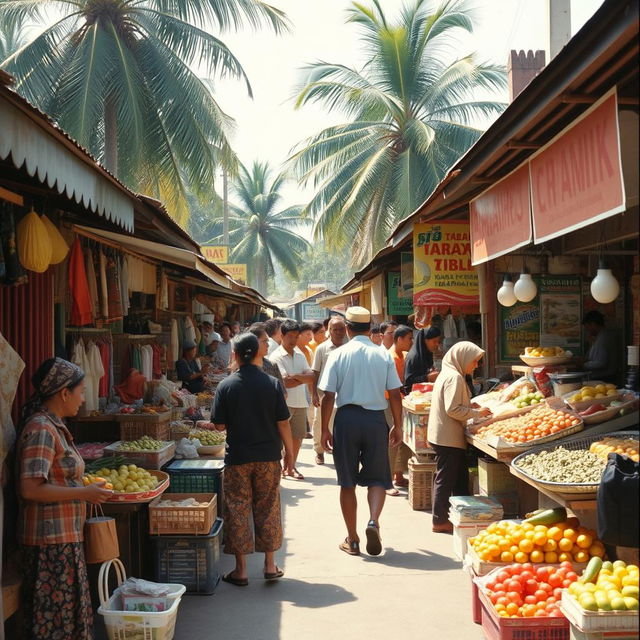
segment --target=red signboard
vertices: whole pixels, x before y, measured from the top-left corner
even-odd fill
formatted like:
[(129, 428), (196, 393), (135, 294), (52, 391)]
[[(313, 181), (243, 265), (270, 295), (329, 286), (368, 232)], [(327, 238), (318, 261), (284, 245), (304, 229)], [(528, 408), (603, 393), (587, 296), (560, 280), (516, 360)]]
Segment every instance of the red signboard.
[(532, 238), (528, 165), (523, 165), (470, 202), (470, 220), (472, 260), (473, 265), (477, 265), (505, 254), (530, 243)]
[(625, 210), (625, 198), (620, 151), (617, 104), (615, 89), (610, 92), (530, 160), (533, 223), (535, 242), (539, 243), (580, 228)]

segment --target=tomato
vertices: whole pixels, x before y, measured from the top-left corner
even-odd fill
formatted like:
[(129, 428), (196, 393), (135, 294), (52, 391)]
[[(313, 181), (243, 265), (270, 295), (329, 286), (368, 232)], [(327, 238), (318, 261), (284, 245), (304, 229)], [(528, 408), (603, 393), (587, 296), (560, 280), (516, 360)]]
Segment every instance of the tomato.
[(558, 587), (562, 585), (563, 580), (562, 576), (557, 573), (554, 573), (549, 576), (548, 580), (549, 584), (553, 587)]
[(496, 591), (496, 582), (494, 581), (487, 583), (486, 588), (490, 591)]
[(524, 602), (527, 604), (536, 604), (537, 600), (535, 596), (536, 595), (527, 595), (526, 597), (525, 595)]
[(530, 572), (531, 574), (530, 578), (531, 577), (533, 577), (533, 573), (532, 573), (534, 568), (532, 563), (525, 563), (521, 565), (522, 571), (522, 573), (526, 572)]
[(517, 592), (519, 593), (522, 592), (522, 586), (520, 582), (520, 581), (511, 579), (506, 584), (505, 582), (505, 587), (508, 591)]
[(562, 586), (565, 588), (568, 588), (573, 582), (573, 581), (569, 579), (564, 579), (563, 582)]
[(563, 613), (557, 608), (555, 609), (549, 613), (549, 617), (559, 618), (561, 617), (565, 617)]
[(578, 575), (573, 571), (568, 571), (565, 577), (572, 582), (576, 581), (578, 579)]
[(547, 579), (548, 575), (548, 567), (541, 567), (537, 569), (536, 570), (535, 574), (538, 581), (543, 581)]
[(558, 600), (560, 600), (562, 596), (562, 591), (564, 590), (560, 587), (553, 589), (553, 597), (554, 597)]
[(571, 570), (573, 569), (573, 566), (571, 562), (567, 561), (563, 561), (560, 565), (562, 567)]
[(505, 570), (501, 570), (496, 576), (496, 581), (500, 583), (504, 583), (505, 581), (509, 580), (511, 576), (509, 572)]
[(506, 590), (504, 585), (502, 581), (495, 584), (495, 586), (494, 591), (498, 592), (500, 591), (504, 591)]
[(533, 579), (528, 579), (530, 580), (527, 580), (524, 586), (524, 591), (525, 593), (530, 595), (535, 593), (538, 589), (538, 584), (537, 580)]
[(535, 597), (537, 602), (539, 602), (547, 599), (548, 595), (546, 591), (541, 589), (538, 589), (534, 594)]
[(501, 604), (505, 606), (505, 607), (511, 602), (508, 598), (503, 596), (504, 597), (497, 598), (496, 603), (497, 604)]

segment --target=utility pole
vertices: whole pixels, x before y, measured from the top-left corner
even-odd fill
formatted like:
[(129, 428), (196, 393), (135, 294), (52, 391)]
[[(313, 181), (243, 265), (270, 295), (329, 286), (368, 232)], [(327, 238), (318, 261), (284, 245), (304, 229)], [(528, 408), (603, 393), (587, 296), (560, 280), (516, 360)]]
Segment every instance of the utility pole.
[(227, 173), (226, 169), (223, 169), (223, 240), (223, 245), (228, 247), (229, 243), (229, 214), (228, 191), (228, 180)]
[(549, 30), (549, 62), (553, 59), (571, 38), (571, 11), (570, 0), (547, 0), (548, 6)]

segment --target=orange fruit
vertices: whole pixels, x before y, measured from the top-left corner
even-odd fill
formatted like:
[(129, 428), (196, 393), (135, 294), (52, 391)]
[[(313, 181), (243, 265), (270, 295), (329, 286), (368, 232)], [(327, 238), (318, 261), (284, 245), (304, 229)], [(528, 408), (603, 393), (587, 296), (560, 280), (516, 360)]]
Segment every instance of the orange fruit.
[(500, 561), (502, 562), (509, 563), (513, 562), (514, 558), (514, 554), (509, 551), (503, 551), (500, 556)]
[(558, 554), (554, 551), (549, 551), (544, 554), (544, 560), (545, 562), (550, 564), (554, 564), (558, 562)]
[(562, 537), (558, 543), (558, 548), (562, 551), (567, 552), (572, 550), (573, 546), (573, 542), (569, 539), (566, 537)]
[(571, 562), (573, 561), (573, 557), (571, 553), (566, 552), (562, 552), (558, 554), (558, 561), (560, 562), (564, 562), (566, 561)]
[(488, 551), (489, 555), (494, 558), (495, 558), (499, 557), (501, 552), (500, 548), (497, 545), (493, 544), (489, 546)]
[(521, 551), (517, 552), (514, 557), (515, 562), (522, 564), (523, 564), (529, 561), (529, 556), (528, 554)]
[(509, 551), (514, 557), (517, 552), (518, 554), (519, 548), (517, 545), (512, 545), (509, 549)]
[(521, 540), (518, 546), (521, 551), (525, 553), (530, 553), (533, 549), (533, 542), (527, 538), (526, 538), (522, 540)]
[(593, 544), (593, 540), (590, 535), (583, 534), (579, 534), (576, 540), (577, 546), (583, 549), (587, 549)]
[(534, 533), (533, 543), (541, 547), (545, 545), (547, 541), (547, 537), (546, 532), (538, 531)]
[(576, 551), (573, 555), (575, 562), (581, 563), (585, 563), (589, 561), (589, 556), (588, 552), (584, 550)]
[(604, 557), (605, 551), (604, 546), (599, 542), (594, 542), (588, 550), (589, 555), (593, 557), (593, 556), (597, 556), (601, 558)]
[(556, 551), (557, 547), (557, 542), (553, 539), (548, 539), (546, 543), (543, 547), (543, 551), (547, 552)]
[(530, 561), (533, 563), (539, 563), (543, 562), (545, 558), (545, 554), (541, 551), (536, 549), (536, 550), (531, 551), (530, 556)]
[(557, 542), (558, 541), (563, 537), (563, 533), (562, 531), (559, 527), (555, 526), (548, 529), (547, 536), (548, 539), (551, 539)]
[(507, 614), (512, 615), (514, 615), (518, 613), (519, 609), (518, 605), (516, 603), (512, 602), (506, 606), (506, 610)]

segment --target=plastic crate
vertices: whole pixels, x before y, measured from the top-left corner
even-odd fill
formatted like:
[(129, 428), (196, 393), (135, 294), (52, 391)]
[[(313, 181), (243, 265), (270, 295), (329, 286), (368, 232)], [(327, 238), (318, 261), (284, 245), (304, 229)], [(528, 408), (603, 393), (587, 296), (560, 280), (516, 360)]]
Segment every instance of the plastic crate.
[(171, 416), (171, 411), (168, 410), (161, 413), (151, 414), (119, 414), (118, 419), (120, 426), (120, 436), (121, 440), (129, 441), (136, 440), (146, 435), (158, 440), (169, 440)]
[(479, 596), (479, 586), (474, 582), (474, 578), (477, 577), (472, 567), (468, 566), (464, 568), (470, 576), (472, 603), (472, 619), (475, 624), (481, 624), (482, 620), (482, 608)]
[(570, 630), (570, 640), (637, 640), (640, 638), (640, 634), (637, 629), (633, 631), (601, 631), (588, 633), (580, 630), (571, 623)]
[(484, 593), (479, 588), (478, 592), (481, 608), (481, 624), (487, 640), (570, 640), (570, 628), (569, 621), (564, 617), (546, 618), (541, 617), (519, 618), (512, 618), (500, 617)]
[(222, 503), (222, 488), (224, 465), (224, 460), (211, 460), (199, 458), (192, 460), (175, 460), (167, 465), (162, 469), (170, 475), (170, 485), (169, 492), (174, 493), (218, 493), (218, 506), (220, 510)]
[(639, 611), (585, 611), (574, 598), (570, 596), (566, 590), (563, 590), (561, 605), (561, 609), (572, 624), (582, 632), (590, 633), (597, 632), (612, 632), (617, 631), (621, 632), (634, 631), (638, 631), (639, 621)]
[(222, 537), (223, 522), (222, 518), (217, 518), (208, 536), (155, 536), (151, 538), (155, 551), (155, 580), (159, 582), (173, 582), (185, 585), (188, 593), (207, 595), (213, 594), (220, 580), (220, 545)]
[(477, 535), (481, 531), (487, 527), (489, 523), (465, 523), (458, 525), (454, 524), (453, 535), (453, 551), (455, 556), (460, 560), (462, 560), (467, 552), (468, 542), (467, 544), (468, 539)]
[(424, 510), (431, 509), (432, 487), (433, 476), (436, 469), (436, 462), (418, 462), (416, 458), (411, 458), (408, 463), (409, 471), (409, 481), (408, 496), (409, 502), (413, 510)]
[[(178, 503), (185, 498), (185, 494), (174, 494), (165, 493), (149, 504), (149, 531), (151, 535), (173, 534), (186, 534), (205, 535), (209, 533), (217, 516), (217, 494), (193, 494), (189, 496), (200, 502), (207, 502), (206, 506), (182, 506)], [(175, 503), (171, 506), (161, 506), (160, 502), (170, 500)]]
[(172, 441), (167, 441), (164, 447), (158, 450), (151, 451), (129, 450), (117, 448), (124, 442), (119, 441), (104, 448), (104, 456), (122, 456), (139, 466), (145, 469), (159, 470), (168, 462), (172, 460), (175, 454), (176, 443)]

